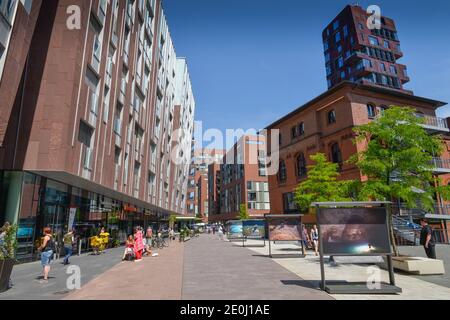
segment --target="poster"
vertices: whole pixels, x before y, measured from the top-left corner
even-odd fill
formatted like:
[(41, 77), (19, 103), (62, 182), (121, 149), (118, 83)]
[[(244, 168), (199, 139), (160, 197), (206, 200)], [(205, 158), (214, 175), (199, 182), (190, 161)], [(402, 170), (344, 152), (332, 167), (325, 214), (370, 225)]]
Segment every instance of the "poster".
[(228, 229), (229, 237), (232, 238), (237, 238), (242, 237), (243, 233), (243, 226), (242, 221), (229, 221), (228, 224)]
[(317, 217), (320, 229), (324, 254), (353, 254), (358, 255), (369, 254), (384, 254), (391, 253), (387, 222), (387, 217), (385, 208), (353, 208), (349, 209), (341, 208), (328, 208), (321, 209)]
[(246, 238), (251, 239), (264, 239), (265, 235), (265, 221), (263, 220), (245, 220), (247, 221), (243, 221), (243, 234)]
[(68, 226), (68, 230), (72, 230), (77, 210), (77, 208), (75, 207), (71, 207), (69, 211), (69, 217)]
[(299, 217), (295, 216), (293, 217), (272, 217), (268, 218), (269, 240), (274, 241), (301, 241), (301, 221)]

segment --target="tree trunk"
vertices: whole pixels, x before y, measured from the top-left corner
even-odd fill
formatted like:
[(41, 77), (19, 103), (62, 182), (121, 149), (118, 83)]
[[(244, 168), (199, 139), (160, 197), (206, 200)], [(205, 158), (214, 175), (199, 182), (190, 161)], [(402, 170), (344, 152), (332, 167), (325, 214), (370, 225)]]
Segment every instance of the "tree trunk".
[(388, 205), (388, 216), (389, 230), (391, 242), (393, 250), (394, 256), (397, 257), (399, 256), (399, 253), (397, 245), (395, 239), (393, 225), (393, 219), (392, 206), (390, 205)]

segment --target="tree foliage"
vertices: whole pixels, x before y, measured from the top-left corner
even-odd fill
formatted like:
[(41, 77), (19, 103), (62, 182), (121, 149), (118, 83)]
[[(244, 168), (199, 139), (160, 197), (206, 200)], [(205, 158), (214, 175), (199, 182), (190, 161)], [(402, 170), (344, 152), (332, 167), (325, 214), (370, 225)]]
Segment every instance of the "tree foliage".
[[(355, 143), (364, 143), (368, 146), (364, 150), (349, 160), (357, 165), (368, 180), (363, 183), (359, 196), (361, 199), (382, 200), (390, 201), (394, 200), (400, 200), (412, 208), (420, 207), (431, 211), (434, 203), (433, 196), (437, 190), (434, 186), (435, 181), (432, 171), (433, 166), (432, 161), (433, 157), (438, 157), (442, 151), (442, 143), (440, 137), (428, 134), (422, 126), (424, 120), (417, 116), (414, 109), (402, 107), (393, 106), (384, 111), (382, 115), (367, 125), (360, 126), (354, 129), (356, 136)], [(444, 196), (449, 192), (446, 187), (438, 187)]]
[(300, 183), (295, 192), (295, 197), (294, 199), (299, 209), (303, 212), (308, 211), (308, 210), (313, 202), (329, 202), (352, 201), (352, 192), (357, 186), (357, 182), (353, 181), (338, 181), (337, 178), (339, 177), (338, 164), (328, 162), (324, 153), (317, 153), (309, 158), (315, 162), (315, 164), (308, 167), (308, 171), (307, 178), (304, 182)]
[(240, 207), (239, 214), (237, 218), (240, 220), (246, 220), (250, 218), (247, 208), (246, 204), (241, 204)]

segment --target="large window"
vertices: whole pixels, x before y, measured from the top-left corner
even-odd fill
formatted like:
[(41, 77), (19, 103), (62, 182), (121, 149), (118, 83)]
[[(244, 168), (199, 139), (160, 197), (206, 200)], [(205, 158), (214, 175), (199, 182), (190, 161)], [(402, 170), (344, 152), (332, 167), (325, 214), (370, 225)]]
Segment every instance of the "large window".
[(379, 46), (379, 42), (377, 37), (370, 36), (368, 37), (369, 41), (370, 44), (375, 46)]
[(297, 174), (298, 177), (302, 177), (306, 176), (307, 172), (306, 160), (304, 155), (305, 154), (301, 153), (297, 156), (296, 160)]
[(279, 182), (285, 182), (287, 179), (286, 164), (284, 160), (281, 160), (279, 164), (279, 169), (278, 176)]
[(328, 112), (327, 118), (328, 124), (332, 124), (336, 123), (336, 114), (335, 110), (332, 110)]
[(339, 164), (340, 167), (342, 164), (342, 158), (340, 149), (338, 143), (334, 143), (331, 147), (331, 161), (334, 163)]
[(283, 194), (283, 205), (284, 213), (290, 213), (295, 212), (297, 211), (297, 207), (294, 200), (294, 193), (290, 192), (291, 193), (287, 193)]
[(368, 104), (367, 107), (368, 117), (370, 118), (374, 118), (376, 115), (376, 109), (374, 105), (372, 104)]

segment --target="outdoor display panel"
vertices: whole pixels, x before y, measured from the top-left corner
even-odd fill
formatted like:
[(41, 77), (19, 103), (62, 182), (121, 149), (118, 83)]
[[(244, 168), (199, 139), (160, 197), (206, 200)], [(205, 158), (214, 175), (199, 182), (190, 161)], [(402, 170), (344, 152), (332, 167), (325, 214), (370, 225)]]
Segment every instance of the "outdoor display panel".
[(264, 239), (265, 237), (265, 221), (263, 220), (244, 220), (242, 223), (242, 228), (243, 236), (248, 239)]
[(242, 238), (243, 234), (243, 225), (242, 221), (229, 221), (228, 224), (228, 228), (229, 238)]
[(316, 217), (320, 228), (322, 242), (323, 254), (365, 255), (378, 254), (391, 254), (391, 249), (388, 231), (386, 211), (385, 208), (353, 208), (349, 209), (341, 208), (322, 208)]
[(268, 219), (269, 241), (301, 241), (302, 239), (301, 224), (301, 220), (297, 218), (293, 217), (271, 217)]

